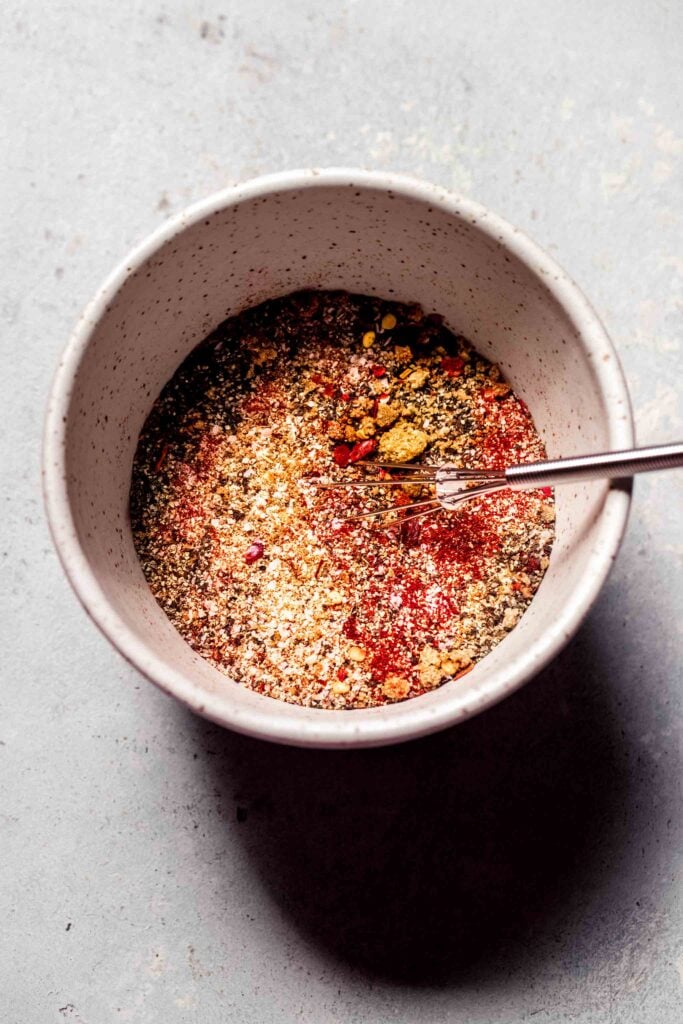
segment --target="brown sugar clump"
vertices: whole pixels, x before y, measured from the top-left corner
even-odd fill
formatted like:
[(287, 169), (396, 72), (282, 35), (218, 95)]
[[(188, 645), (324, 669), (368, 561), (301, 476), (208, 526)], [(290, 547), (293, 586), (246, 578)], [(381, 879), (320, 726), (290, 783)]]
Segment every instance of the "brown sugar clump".
[(410, 683), (404, 677), (393, 674), (387, 676), (383, 684), (382, 689), (383, 694), (390, 700), (401, 700), (407, 698), (410, 688)]
[(428, 435), (423, 431), (402, 420), (383, 435), (379, 443), (379, 454), (384, 460), (392, 462), (406, 462), (416, 458), (423, 453), (428, 443)]
[(419, 679), (423, 686), (431, 688), (438, 686), (444, 678), (457, 675), (470, 667), (472, 663), (472, 657), (469, 651), (463, 650), (439, 651), (429, 645), (425, 645), (420, 654), (418, 666)]
[(374, 420), (370, 416), (366, 416), (365, 415), (356, 429), (357, 438), (362, 439), (368, 439), (376, 434), (376, 425)]
[(401, 407), (397, 405), (393, 405), (388, 403), (380, 403), (377, 410), (376, 419), (377, 425), (381, 428), (385, 428), (390, 426), (397, 420), (401, 413)]

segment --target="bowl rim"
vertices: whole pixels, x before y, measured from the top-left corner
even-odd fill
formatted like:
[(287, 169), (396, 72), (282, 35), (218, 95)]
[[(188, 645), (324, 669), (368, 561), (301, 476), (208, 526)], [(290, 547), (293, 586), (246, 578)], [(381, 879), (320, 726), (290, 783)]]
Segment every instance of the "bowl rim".
[(473, 692), (454, 694), (443, 688), (443, 700), (426, 709), (418, 699), (385, 707), (348, 712), (300, 708), (306, 715), (281, 716), (271, 697), (246, 710), (232, 707), (224, 692), (210, 693), (199, 688), (185, 673), (170, 668), (126, 625), (109, 602), (81, 546), (70, 507), (65, 460), (69, 407), (77, 374), (95, 328), (121, 286), (151, 256), (175, 236), (205, 218), (241, 202), (285, 190), (325, 187), (356, 187), (400, 195), (439, 208), (443, 213), (471, 221), (520, 260), (534, 276), (539, 277), (571, 320), (593, 368), (604, 405), (610, 445), (615, 450), (634, 446), (633, 416), (629, 395), (618, 355), (599, 317), (579, 287), (541, 247), (508, 221), (469, 198), (405, 174), (334, 167), (290, 170), (264, 175), (219, 191), (178, 212), (145, 238), (110, 272), (79, 318), (59, 362), (49, 394), (42, 448), (42, 486), (49, 527), (62, 568), (86, 613), (122, 656), (149, 680), (199, 714), (223, 726), (254, 737), (292, 745), (329, 748), (370, 747), (400, 742), (433, 733), (481, 712), (514, 692), (546, 666), (576, 631), (598, 595), (615, 558), (625, 532), (631, 500), (631, 487), (619, 481), (607, 488), (598, 519), (591, 573), (585, 573), (550, 630), (545, 630), (506, 671), (504, 677), (484, 678)]

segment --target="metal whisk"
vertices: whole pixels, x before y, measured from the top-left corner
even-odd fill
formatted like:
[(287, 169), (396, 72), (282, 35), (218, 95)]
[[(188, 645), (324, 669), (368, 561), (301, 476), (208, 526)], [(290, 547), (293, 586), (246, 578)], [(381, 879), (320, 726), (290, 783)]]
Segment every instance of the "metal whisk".
[[(504, 489), (519, 490), (532, 489), (602, 478), (624, 478), (640, 473), (683, 466), (683, 442), (665, 445), (544, 461), (514, 466), (499, 470), (465, 469), (450, 465), (433, 466), (420, 464), (359, 461), (356, 465), (379, 472), (382, 476), (357, 480), (337, 480), (320, 485), (327, 488), (383, 488), (410, 485), (434, 489), (434, 496), (404, 505), (375, 510), (348, 517), (348, 521), (370, 519), (399, 513), (401, 523), (442, 510), (453, 510), (466, 501)], [(395, 525), (395, 519), (388, 525)]]

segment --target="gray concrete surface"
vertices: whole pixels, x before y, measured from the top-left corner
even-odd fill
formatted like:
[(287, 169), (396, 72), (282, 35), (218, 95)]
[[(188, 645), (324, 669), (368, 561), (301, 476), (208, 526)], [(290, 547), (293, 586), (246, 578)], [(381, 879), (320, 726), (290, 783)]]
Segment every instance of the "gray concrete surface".
[(231, 735), (192, 717), (125, 666), (86, 620), (61, 575), (44, 523), (37, 475), (41, 424), (50, 374), (80, 307), (128, 247), (183, 204), (250, 175), (293, 166), (342, 164), (405, 170), (468, 193), (515, 221), (555, 255), (587, 290), (618, 345), (631, 387), (641, 442), (681, 438), (683, 139), (680, 76), (683, 7), (676, 0), (464, 2), (90, 2), (4, 4), (0, 74), (3, 146), (2, 283), (3, 419), (1, 803), (2, 826), (0, 1018), (3, 1024), (193, 1022), (349, 1024), (488, 1022), (670, 1024), (681, 1019), (683, 952), (680, 875), (681, 803), (682, 475), (638, 480), (629, 536), (603, 595), (574, 643), (539, 679), (510, 701), (450, 733), (405, 747), (347, 755), (279, 749)]

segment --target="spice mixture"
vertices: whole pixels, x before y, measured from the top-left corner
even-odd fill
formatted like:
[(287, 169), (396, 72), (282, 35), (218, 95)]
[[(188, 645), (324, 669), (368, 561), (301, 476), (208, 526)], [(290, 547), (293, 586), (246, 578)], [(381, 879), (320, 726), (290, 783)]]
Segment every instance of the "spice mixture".
[[(554, 502), (551, 489), (500, 493), (470, 501), (456, 511), (406, 520), (405, 507), (426, 494), (418, 486), (327, 490), (316, 485), (337, 478), (362, 478), (368, 472), (360, 461), (451, 463), (458, 466), (495, 468), (546, 457), (525, 402), (515, 397), (499, 370), (443, 325), (442, 318), (408, 305), (339, 292), (304, 292), (267, 302), (226, 321), (190, 354), (158, 398), (140, 436), (134, 466), (130, 509), (136, 547), (153, 595), (187, 642), (218, 669), (259, 693), (309, 707), (346, 709), (368, 707), (415, 697), (465, 674), (514, 627), (531, 600), (547, 566), (554, 533)], [(382, 530), (373, 521), (347, 522), (346, 517), (389, 505), (395, 510)]]

